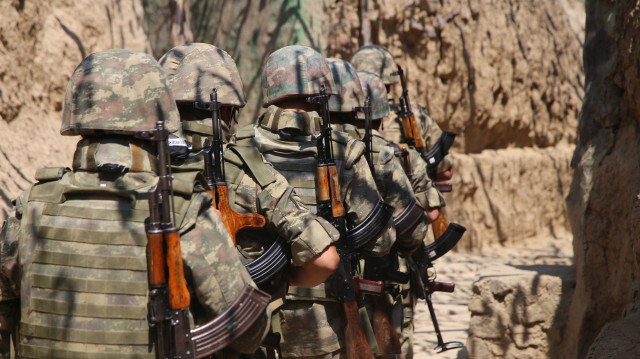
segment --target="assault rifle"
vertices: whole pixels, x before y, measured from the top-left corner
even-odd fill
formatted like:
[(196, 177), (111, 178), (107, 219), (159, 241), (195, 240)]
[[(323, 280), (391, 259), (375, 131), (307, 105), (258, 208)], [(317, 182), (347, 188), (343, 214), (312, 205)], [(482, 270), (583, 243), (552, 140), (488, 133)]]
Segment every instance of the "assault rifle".
[[(237, 233), (244, 228), (263, 229), (267, 222), (263, 216), (253, 213), (237, 213), (230, 207), (228, 189), (224, 172), (224, 144), (220, 122), (220, 104), (217, 99), (217, 89), (214, 88), (210, 95), (211, 102), (194, 102), (194, 108), (212, 111), (213, 142), (203, 150), (204, 154), (204, 175), (214, 200), (213, 204), (221, 213), (223, 222), (235, 245)], [(282, 237), (277, 237), (273, 244), (259, 257), (245, 265), (254, 282), (259, 285), (264, 283), (283, 270), (290, 262), (291, 257), (290, 248)]]
[(204, 174), (211, 191), (210, 192), (214, 198), (214, 205), (221, 213), (223, 221), (235, 245), (238, 231), (245, 228), (261, 229), (266, 225), (266, 221), (264, 217), (258, 214), (252, 213), (237, 213), (230, 207), (228, 187), (225, 180), (223, 158), (224, 144), (220, 127), (220, 104), (217, 100), (217, 89), (214, 88), (210, 96), (211, 102), (206, 103), (198, 102), (194, 102), (194, 107), (198, 109), (208, 110), (212, 112), (213, 141), (211, 145), (204, 152), (205, 165)]
[[(391, 310), (386, 298), (380, 294), (373, 297), (373, 331), (378, 347), (378, 356), (383, 355), (387, 357), (393, 356), (396, 357), (401, 354), (401, 344), (391, 317)], [(389, 254), (381, 258), (367, 258), (365, 261), (365, 277), (371, 280), (381, 282), (388, 279), (390, 274), (396, 273), (403, 274), (394, 269), (398, 267), (392, 265), (393, 258), (397, 263), (397, 253)], [(365, 119), (365, 133), (363, 137), (363, 141), (365, 145), (365, 154), (372, 174), (375, 178), (375, 169), (373, 160), (372, 145), (373, 134), (372, 133), (372, 108), (370, 102), (370, 97), (367, 97), (363, 107), (354, 107), (352, 111), (364, 113)], [(398, 229), (397, 230), (397, 235), (401, 235)]]
[(187, 286), (183, 267), (179, 229), (176, 225), (167, 130), (163, 120), (158, 120), (155, 129), (136, 133), (136, 137), (157, 142), (158, 160), (158, 183), (148, 191), (150, 216), (146, 229), (148, 244), (147, 253), (149, 289), (148, 320), (153, 339), (151, 349), (155, 346), (156, 358), (203, 358), (223, 348), (247, 330), (269, 303), (269, 295), (248, 285), (243, 290), (230, 307), (213, 320), (194, 330), (190, 328), (189, 315), (190, 295)]
[(408, 145), (413, 146), (420, 152), (424, 152), (424, 148), (425, 146), (418, 126), (414, 115), (411, 109), (408, 93), (408, 89), (405, 82), (404, 72), (400, 66), (398, 66), (398, 71), (391, 74), (400, 76), (402, 90), (402, 94), (399, 99), (399, 110), (398, 115), (401, 121), (403, 134)]
[[(402, 94), (399, 99), (399, 104), (392, 103), (392, 108), (396, 109), (398, 116), (401, 120), (403, 134), (408, 145), (415, 147), (427, 164), (427, 171), (430, 178), (436, 182), (436, 174), (437, 166), (447, 154), (454, 141), (456, 134), (448, 131), (444, 131), (434, 146), (428, 151), (426, 151), (424, 140), (423, 140), (414, 114), (413, 114), (409, 100), (408, 88), (402, 67), (398, 66), (398, 71), (392, 74), (399, 75), (402, 88)], [(450, 192), (450, 184), (437, 185), (442, 192)]]
[(446, 229), (445, 234), (441, 235), (435, 242), (428, 245), (423, 245), (411, 256), (406, 258), (410, 268), (411, 287), (415, 295), (421, 299), (425, 299), (427, 304), (437, 338), (437, 346), (434, 348), (438, 353), (449, 350), (464, 347), (463, 343), (455, 341), (449, 342), (444, 342), (441, 333), (431, 298), (432, 293), (439, 291), (452, 293), (455, 289), (455, 284), (439, 282), (435, 281), (435, 276), (430, 276), (429, 271), (433, 266), (433, 261), (439, 258), (452, 249), (457, 243), (466, 229), (458, 224), (452, 223)]
[[(307, 102), (318, 104), (323, 121), (321, 132), (317, 139), (317, 192), (318, 214), (333, 224), (341, 232), (341, 238), (337, 243), (336, 248), (341, 259), (339, 266), (332, 275), (332, 288), (337, 299), (342, 302), (346, 321), (344, 336), (347, 359), (373, 359), (373, 354), (361, 322), (356, 297), (356, 288), (352, 272), (351, 255), (353, 251), (366, 242), (355, 243), (348, 240), (345, 219), (346, 212), (341, 197), (337, 167), (334, 158), (332, 146), (330, 119), (328, 104), (328, 96), (323, 84), (319, 95), (307, 98)], [(374, 284), (373, 289), (382, 293), (382, 282)]]

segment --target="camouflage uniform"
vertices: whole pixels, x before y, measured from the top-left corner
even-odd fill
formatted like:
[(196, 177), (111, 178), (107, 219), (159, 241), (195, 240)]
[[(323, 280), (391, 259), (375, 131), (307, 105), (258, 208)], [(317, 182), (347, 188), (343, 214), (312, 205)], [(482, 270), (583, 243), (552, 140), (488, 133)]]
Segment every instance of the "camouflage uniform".
[[(301, 205), (293, 189), (282, 175), (277, 172), (257, 153), (253, 154), (250, 148), (236, 150), (228, 148), (225, 152), (225, 176), (229, 191), (229, 199), (233, 209), (241, 213), (258, 213), (264, 216), (268, 222), (267, 229), (272, 239), (279, 235), (287, 240), (291, 245), (291, 251), (294, 265), (299, 266), (316, 256), (339, 238), (339, 232), (324, 219), (313, 215)], [(224, 51), (210, 44), (195, 43), (174, 47), (160, 59), (160, 63), (169, 75), (170, 83), (178, 103), (191, 107), (195, 101), (208, 102), (212, 88), (217, 88), (218, 100), (222, 106), (243, 107), (246, 103), (239, 74), (231, 57)], [(265, 241), (263, 231), (240, 231), (237, 240), (241, 253), (248, 258), (254, 258), (261, 254), (272, 241)], [(200, 121), (182, 121), (183, 135), (190, 140), (207, 137), (212, 140), (212, 130), (211, 117)], [(203, 152), (193, 155), (182, 163), (182, 167), (202, 171), (204, 167)], [(231, 134), (228, 131), (224, 137), (227, 141)]]
[[(321, 120), (316, 112), (300, 112), (276, 107), (279, 102), (292, 98), (302, 98), (319, 93), (322, 84), (328, 93), (334, 95), (335, 89), (332, 76), (324, 59), (315, 50), (302, 46), (289, 46), (272, 53), (268, 59), (263, 70), (264, 107), (269, 106), (265, 113), (259, 117), (258, 126), (239, 130), (236, 134), (236, 146), (255, 146), (271, 164), (293, 184), (304, 205), (312, 212), (316, 213), (316, 160), (317, 150), (315, 137), (318, 133)], [(282, 351), (284, 357), (310, 357), (314, 358), (339, 357), (344, 344), (343, 335), (345, 324), (342, 306), (330, 295), (330, 285), (329, 281), (310, 289), (290, 287), (285, 303), (278, 313), (283, 336)], [(348, 226), (353, 226), (362, 222), (380, 200), (379, 195), (365, 159), (362, 155), (364, 148), (363, 143), (338, 132), (332, 132), (332, 143), (339, 174), (341, 194), (345, 207)], [(395, 231), (390, 220), (389, 226), (378, 239), (368, 242), (363, 248), (367, 253), (377, 256), (386, 255), (395, 239)]]
[[(350, 61), (357, 70), (373, 73), (382, 79), (383, 83), (387, 86), (399, 83), (399, 76), (393, 73), (398, 70), (392, 55), (386, 48), (378, 45), (363, 46), (355, 52), (351, 58)], [(438, 125), (426, 112), (421, 105), (411, 105), (411, 109), (414, 114), (427, 150), (431, 149), (440, 137), (442, 131)], [(380, 130), (385, 139), (396, 144), (406, 142), (403, 136), (400, 118), (393, 116), (383, 119)], [(437, 171), (440, 173), (450, 169), (453, 163), (451, 154), (447, 154), (438, 167)]]
[[(178, 130), (178, 114), (164, 75), (157, 63), (148, 55), (125, 50), (110, 50), (91, 55), (83, 61), (73, 74), (67, 89), (61, 134), (66, 135), (82, 135), (74, 155), (73, 170), (62, 168), (46, 168), (36, 171), (37, 183), (20, 195), (10, 216), (3, 226), (1, 267), (0, 322), (14, 325), (2, 330), (13, 330), (19, 358), (156, 358), (150, 350), (147, 314), (148, 295), (145, 222), (149, 215), (147, 190), (157, 184), (155, 151), (149, 142), (126, 137), (136, 131), (155, 128), (155, 121), (162, 116), (170, 132)], [(197, 173), (176, 174), (173, 182), (177, 224), (180, 229), (182, 254), (192, 299), (192, 320), (198, 325), (216, 316), (228, 307), (246, 285), (254, 285), (239, 259), (231, 241), (218, 216), (210, 209), (211, 199), (199, 184)], [(236, 350), (249, 353), (258, 346), (270, 321), (267, 309), (247, 332), (230, 345)]]

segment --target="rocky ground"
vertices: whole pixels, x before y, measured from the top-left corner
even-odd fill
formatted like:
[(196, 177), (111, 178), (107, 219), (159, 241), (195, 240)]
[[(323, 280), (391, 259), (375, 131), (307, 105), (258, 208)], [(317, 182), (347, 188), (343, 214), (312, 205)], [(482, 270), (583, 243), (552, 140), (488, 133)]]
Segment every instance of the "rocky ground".
[[(571, 237), (565, 237), (560, 239), (538, 238), (527, 241), (527, 247), (512, 247), (492, 246), (484, 249), (478, 254), (452, 252), (436, 261), (437, 277), (439, 281), (456, 283), (456, 289), (454, 293), (437, 293), (432, 297), (444, 341), (459, 341), (466, 344), (469, 328), (470, 313), (467, 307), (472, 296), (472, 285), (483, 273), (483, 269), (490, 267), (495, 268), (497, 264), (506, 264), (507, 266), (540, 264), (549, 265), (571, 265), (573, 253)], [(421, 359), (434, 358), (441, 359), (468, 359), (467, 349), (453, 350), (438, 354), (433, 349), (437, 344), (436, 337), (425, 301), (420, 301), (417, 308), (414, 349), (414, 359)]]

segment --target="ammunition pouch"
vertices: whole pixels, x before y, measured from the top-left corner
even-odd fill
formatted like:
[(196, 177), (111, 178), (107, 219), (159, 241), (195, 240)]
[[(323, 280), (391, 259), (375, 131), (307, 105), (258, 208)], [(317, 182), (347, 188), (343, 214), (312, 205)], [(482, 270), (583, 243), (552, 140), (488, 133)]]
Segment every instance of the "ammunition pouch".
[(371, 240), (380, 236), (383, 231), (388, 228), (389, 221), (392, 217), (394, 207), (388, 205), (381, 200), (380, 199), (374, 208), (361, 223), (346, 231), (344, 238), (350, 249), (353, 250), (359, 248)]
[(263, 284), (279, 273), (290, 263), (291, 257), (290, 247), (282, 237), (277, 237), (273, 244), (259, 257), (245, 265), (245, 266), (254, 282), (259, 285)]
[(447, 131), (443, 131), (440, 137), (434, 146), (426, 153), (422, 154), (422, 158), (426, 161), (427, 165), (427, 173), (429, 177), (433, 180), (435, 180), (437, 167), (438, 165), (447, 154), (455, 139), (456, 135), (455, 133)]
[(411, 232), (415, 227), (424, 214), (424, 209), (413, 199), (407, 206), (404, 211), (394, 218), (394, 222), (396, 229), (396, 235), (399, 237)]
[(231, 306), (211, 321), (191, 331), (191, 335), (195, 350), (195, 358), (201, 358), (210, 355), (226, 347), (250, 328), (269, 303), (270, 299), (269, 295), (247, 284), (240, 294), (234, 301)]

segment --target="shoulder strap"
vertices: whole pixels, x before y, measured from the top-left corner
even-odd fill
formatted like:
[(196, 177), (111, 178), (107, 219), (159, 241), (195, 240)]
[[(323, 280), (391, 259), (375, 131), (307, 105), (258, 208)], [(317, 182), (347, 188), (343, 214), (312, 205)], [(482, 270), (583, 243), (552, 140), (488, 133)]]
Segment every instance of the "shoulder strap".
[(276, 181), (276, 176), (272, 173), (264, 162), (261, 154), (255, 147), (241, 146), (229, 146), (228, 150), (235, 154), (249, 170), (260, 186), (263, 188)]

